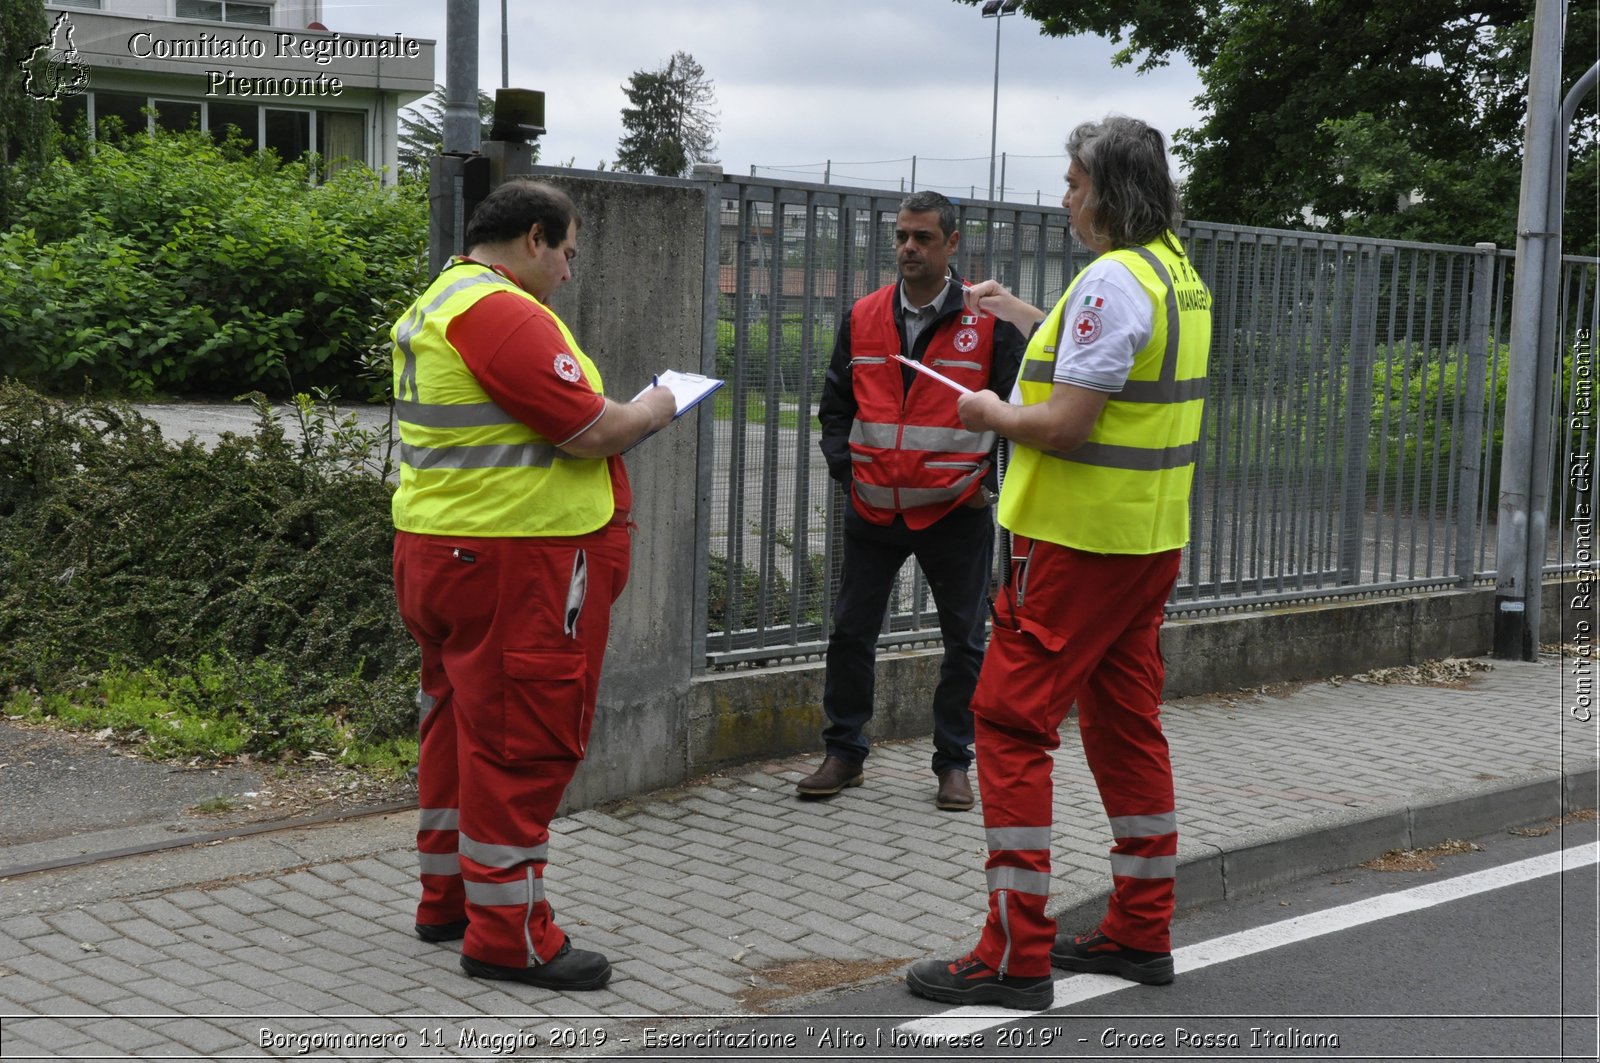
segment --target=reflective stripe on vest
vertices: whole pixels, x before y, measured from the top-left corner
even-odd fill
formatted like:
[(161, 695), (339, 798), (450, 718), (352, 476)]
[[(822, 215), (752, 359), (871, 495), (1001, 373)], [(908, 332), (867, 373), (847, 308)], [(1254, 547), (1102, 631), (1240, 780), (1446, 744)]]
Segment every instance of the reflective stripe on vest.
[[(974, 432), (963, 427), (955, 413), (955, 392), (916, 373), (908, 390), (901, 365), (890, 356), (901, 351), (902, 342), (894, 307), (900, 290), (897, 282), (874, 291), (856, 302), (849, 319), (853, 392), (858, 409), (848, 437), (852, 467), (852, 497), (857, 512), (868, 521), (884, 526), (900, 515), (913, 530), (929, 526), (975, 492), (987, 468), (995, 434)], [(988, 386), (993, 352), (993, 319), (958, 314), (928, 328), (923, 358), (927, 365), (975, 391)]]
[(400, 484), (393, 501), (394, 524), (402, 530), (426, 534), (473, 536), (551, 536), (584, 534), (602, 527), (614, 514), (611, 475), (607, 460), (570, 456), (498, 406), (483, 390), (447, 337), (450, 323), (490, 293), (508, 292), (526, 300), (555, 325), (565, 346), (599, 393), (600, 374), (558, 317), (531, 295), (482, 264), (462, 260), (443, 271), (393, 327), (395, 407), (400, 433)]
[(848, 441), (869, 447), (954, 452), (986, 452), (985, 443), (992, 445), (993, 433), (977, 433), (964, 428), (946, 428), (918, 425), (902, 425), (896, 422), (881, 423), (856, 420), (852, 425)]
[[(1013, 448), (998, 508), (999, 521), (1014, 533), (1096, 553), (1149, 554), (1182, 547), (1189, 536), (1188, 500), (1198, 448), (1211, 329), (1209, 292), (1180, 253), (1158, 240), (1147, 245), (1107, 253), (1126, 266), (1158, 310), (1149, 342), (1137, 352), (1124, 389), (1110, 396), (1086, 443), (1066, 454), (1041, 451), (1019, 444)], [(1073, 307), (1081, 273), (1032, 337), (1019, 374), (1019, 389), (1024, 406), (1047, 401), (1052, 393), (1059, 346)], [(1180, 302), (1179, 287), (1192, 295)]]

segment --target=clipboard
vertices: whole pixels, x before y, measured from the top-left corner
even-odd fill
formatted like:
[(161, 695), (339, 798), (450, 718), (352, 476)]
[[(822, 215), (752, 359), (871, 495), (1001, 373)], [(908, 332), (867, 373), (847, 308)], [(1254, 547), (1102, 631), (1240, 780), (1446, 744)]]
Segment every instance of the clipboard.
[(634, 397), (634, 402), (655, 386), (667, 387), (673, 394), (677, 405), (674, 419), (678, 418), (711, 395), (726, 382), (722, 379), (695, 373), (684, 373), (673, 370), (665, 370), (655, 376), (652, 384), (643, 389)]
[[(676, 407), (673, 417), (675, 421), (697, 406), (724, 385), (725, 380), (694, 373), (685, 373), (674, 370), (665, 370), (654, 377), (651, 383), (632, 398), (636, 401), (653, 388), (657, 386), (667, 387), (675, 397)], [(630, 451), (656, 433), (652, 432), (641, 437), (625, 449), (624, 453)]]
[(970, 389), (917, 361), (897, 353), (892, 356), (902, 363), (922, 373), (963, 394), (972, 394)]

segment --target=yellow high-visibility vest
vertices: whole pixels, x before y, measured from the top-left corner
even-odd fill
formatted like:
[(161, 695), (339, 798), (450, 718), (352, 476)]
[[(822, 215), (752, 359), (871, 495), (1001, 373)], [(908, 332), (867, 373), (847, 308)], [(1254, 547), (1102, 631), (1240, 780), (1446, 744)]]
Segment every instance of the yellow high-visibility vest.
[[(1155, 311), (1151, 339), (1136, 355), (1125, 387), (1110, 398), (1085, 443), (1066, 455), (1014, 444), (998, 504), (998, 521), (1015, 534), (1090, 552), (1113, 554), (1152, 554), (1183, 547), (1189, 536), (1189, 499), (1199, 441), (1211, 334), (1211, 294), (1181, 251), (1176, 236), (1170, 233), (1145, 245), (1108, 252), (1107, 256), (1125, 265), (1148, 294)], [(1055, 367), (1064, 328), (1078, 315), (1076, 293), (1081, 272), (1035, 333), (1024, 356), (1017, 383), (1024, 406), (1047, 401), (1053, 391)]]
[(461, 260), (441, 273), (392, 328), (395, 409), (400, 431), (400, 482), (391, 507), (396, 529), (424, 534), (483, 537), (568, 536), (597, 530), (613, 517), (614, 501), (608, 460), (572, 457), (498, 406), (484, 391), (448, 338), (449, 323), (492, 292), (511, 292), (529, 301), (557, 325), (571, 354), (597, 392), (603, 393), (598, 369), (582, 351), (563, 322), (533, 296), (483, 264)]

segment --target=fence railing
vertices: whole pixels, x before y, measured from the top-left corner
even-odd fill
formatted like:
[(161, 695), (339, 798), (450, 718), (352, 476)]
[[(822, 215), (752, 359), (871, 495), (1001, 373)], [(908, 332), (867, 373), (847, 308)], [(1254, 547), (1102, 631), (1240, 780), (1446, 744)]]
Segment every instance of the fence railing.
[[(1209, 391), (1193, 498), (1193, 532), (1170, 611), (1229, 609), (1285, 601), (1492, 580), (1513, 252), (1193, 223), (1180, 235), (1215, 299)], [(728, 381), (715, 416), (706, 664), (713, 667), (814, 655), (825, 647), (838, 575), (842, 491), (826, 476), (814, 415), (838, 325), (854, 300), (895, 278), (893, 230), (899, 194), (729, 177), (718, 186), (716, 368)], [(962, 239), (954, 265), (971, 280), (993, 275), (1036, 305), (1049, 308), (1092, 255), (1071, 243), (1065, 210), (983, 202), (958, 203)], [(1563, 414), (1592, 399), (1592, 363), (1569, 351), (1552, 415), (1564, 428), (1553, 436), (1562, 471), (1590, 448), (1594, 430)], [(937, 621), (921, 575), (910, 565), (891, 600), (882, 641), (886, 646), (938, 639)], [(1567, 258), (1562, 277), (1562, 321), (1574, 344), (1597, 321), (1596, 260)], [(1594, 502), (1593, 482), (1555, 492), (1548, 554), (1557, 568), (1570, 556), (1560, 540), (1574, 507)]]

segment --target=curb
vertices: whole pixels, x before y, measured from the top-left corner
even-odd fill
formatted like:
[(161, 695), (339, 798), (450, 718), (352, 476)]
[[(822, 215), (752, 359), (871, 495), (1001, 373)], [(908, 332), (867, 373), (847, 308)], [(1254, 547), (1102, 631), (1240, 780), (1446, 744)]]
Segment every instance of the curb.
[[(1304, 823), (1268, 833), (1262, 839), (1224, 848), (1204, 843), (1207, 852), (1180, 857), (1176, 881), (1180, 911), (1252, 894), (1315, 875), (1366, 862), (1393, 850), (1425, 848), (1449, 840), (1514, 828), (1600, 805), (1600, 768), (1591, 767), (1562, 775), (1512, 781), (1497, 788), (1401, 805), (1374, 813), (1327, 817), (1327, 823), (1306, 829)], [(1061, 930), (1086, 931), (1098, 925), (1111, 891), (1106, 889), (1069, 901), (1054, 915)]]

